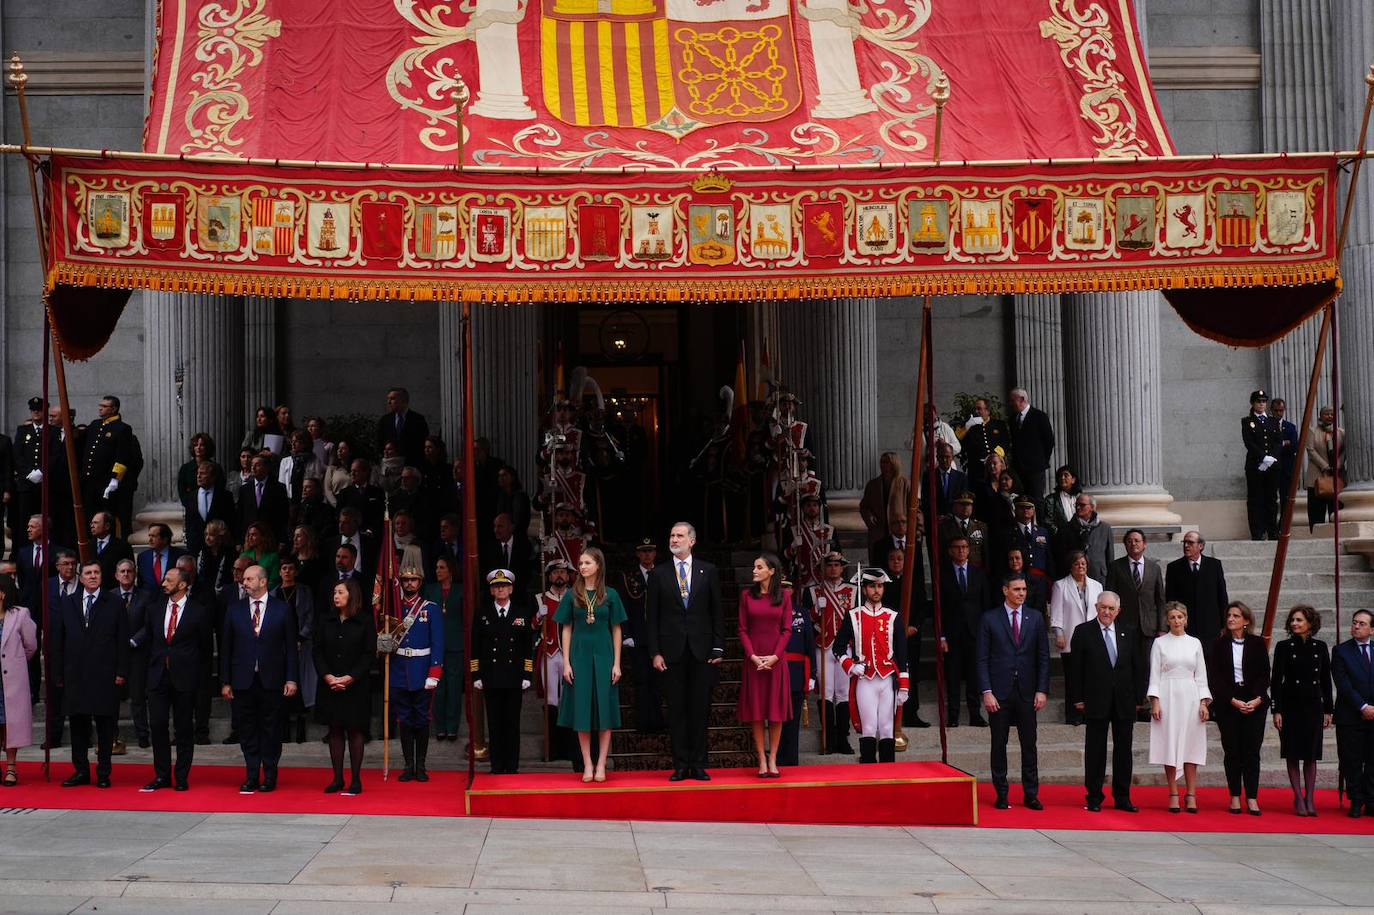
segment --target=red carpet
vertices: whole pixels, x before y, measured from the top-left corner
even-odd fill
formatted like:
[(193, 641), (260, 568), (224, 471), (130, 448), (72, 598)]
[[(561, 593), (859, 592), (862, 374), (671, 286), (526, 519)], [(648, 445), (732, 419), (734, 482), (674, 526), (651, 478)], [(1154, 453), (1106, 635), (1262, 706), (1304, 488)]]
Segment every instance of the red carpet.
[(1339, 807), (1336, 791), (1319, 792), (1317, 818), (1299, 818), (1293, 814), (1291, 792), (1279, 788), (1260, 792), (1262, 817), (1228, 814), (1229, 798), (1226, 788), (1201, 788), (1198, 794), (1199, 814), (1171, 814), (1166, 810), (1168, 794), (1166, 786), (1133, 787), (1130, 798), (1141, 810), (1134, 814), (1114, 810), (1109, 799), (1099, 814), (1086, 811), (1083, 787), (1062, 785), (1042, 786), (1039, 796), (1046, 808), (1038, 813), (1022, 807), (1020, 786), (1012, 785), (1010, 797), (1012, 808), (1004, 811), (994, 809), (995, 793), (990, 784), (979, 784), (979, 826), (999, 828), (1175, 832), (1283, 833), (1300, 834), (1374, 834), (1374, 818), (1348, 819), (1345, 808)]
[(92, 787), (62, 788), (60, 782), (71, 774), (71, 767), (65, 761), (52, 765), (52, 782), (43, 782), (41, 763), (23, 763), (19, 766), (21, 785), (0, 790), (0, 806), (87, 810), (141, 810), (167, 812), (312, 814), (359, 814), (425, 816), (462, 816), (466, 772), (433, 772), (427, 784), (396, 782), (400, 769), (393, 770), (390, 781), (384, 783), (379, 769), (363, 769), (363, 793), (355, 797), (323, 794), (323, 788), (331, 781), (332, 771), (324, 768), (281, 768), (277, 790), (269, 794), (238, 795), (244, 773), (240, 766), (195, 766), (192, 771), (188, 792), (163, 789), (146, 795), (138, 789), (152, 779), (151, 766), (142, 764), (115, 764), (110, 790)]
[(755, 770), (714, 770), (711, 782), (669, 782), (663, 772), (611, 773), (608, 782), (585, 784), (574, 774), (479, 775), (469, 795), (469, 813), (484, 816), (821, 824), (910, 825), (976, 825), (975, 779), (964, 772), (933, 761), (866, 766), (823, 765), (786, 768), (781, 779), (758, 779)]

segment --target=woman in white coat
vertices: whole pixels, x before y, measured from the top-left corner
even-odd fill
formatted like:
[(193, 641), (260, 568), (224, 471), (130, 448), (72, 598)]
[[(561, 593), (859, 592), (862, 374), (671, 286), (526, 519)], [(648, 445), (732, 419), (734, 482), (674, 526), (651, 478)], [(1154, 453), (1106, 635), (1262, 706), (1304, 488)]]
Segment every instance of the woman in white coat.
[[(1070, 649), (1070, 641), (1075, 628), (1096, 615), (1096, 602), (1103, 590), (1103, 584), (1088, 577), (1088, 561), (1083, 551), (1072, 551), (1067, 556), (1070, 573), (1054, 583), (1049, 604), (1050, 624), (1053, 638), (1060, 653), (1066, 682), (1072, 682), (1074, 663)], [(1065, 701), (1065, 722), (1072, 725), (1082, 725), (1083, 715)]]
[(1206, 728), (1211, 700), (1203, 647), (1198, 639), (1186, 633), (1188, 610), (1181, 602), (1171, 601), (1163, 607), (1169, 632), (1155, 640), (1150, 657), (1150, 675), (1147, 693), (1151, 704), (1152, 718), (1150, 726), (1150, 763), (1163, 765), (1169, 789), (1169, 813), (1180, 812), (1177, 786), (1177, 770), (1182, 767), (1184, 774), (1187, 812), (1196, 814), (1196, 768), (1206, 763), (1207, 737)]

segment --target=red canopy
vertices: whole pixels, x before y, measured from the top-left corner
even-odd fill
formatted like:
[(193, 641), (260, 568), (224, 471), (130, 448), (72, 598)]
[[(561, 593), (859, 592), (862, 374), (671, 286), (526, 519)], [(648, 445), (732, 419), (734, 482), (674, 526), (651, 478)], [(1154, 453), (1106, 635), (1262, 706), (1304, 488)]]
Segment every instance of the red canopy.
[(942, 135), (943, 159), (971, 160), (1168, 155), (1173, 150), (1152, 91), (1130, 0), (875, 0), (857, 4), (839, 0), (529, 0), (334, 0), (324, 3), (283, 0), (162, 0), (152, 105), (144, 142), (147, 152), (382, 163), (451, 164), (456, 158), (454, 79), (460, 75), (473, 94), (465, 122), (467, 162), (482, 165), (698, 167), (800, 163), (905, 163), (931, 160), (935, 117), (932, 89), (943, 77), (952, 88)]

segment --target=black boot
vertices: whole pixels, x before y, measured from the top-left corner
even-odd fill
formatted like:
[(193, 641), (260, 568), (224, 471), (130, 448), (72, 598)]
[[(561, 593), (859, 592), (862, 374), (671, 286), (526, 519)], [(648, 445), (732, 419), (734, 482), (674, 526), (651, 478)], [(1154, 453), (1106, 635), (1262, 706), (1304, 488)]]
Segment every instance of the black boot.
[(833, 752), (849, 755), (853, 755), (854, 749), (848, 738), (850, 733), (850, 725), (849, 702), (835, 704), (835, 722)]
[(859, 754), (859, 760), (860, 764), (877, 763), (877, 747), (878, 743), (877, 738), (867, 737), (860, 737), (859, 742), (860, 747)]
[(825, 739), (820, 742), (819, 751), (821, 755), (827, 755), (832, 752), (834, 741), (835, 725), (834, 708), (833, 704), (827, 701), (819, 702), (821, 719), (824, 723)]
[(404, 770), (398, 778), (399, 782), (409, 782), (415, 779), (415, 740), (414, 733), (411, 728), (405, 725), (399, 725), (399, 733), (401, 746), (405, 764)]
[(889, 763), (895, 762), (895, 753), (896, 751), (894, 738), (882, 738), (878, 740), (877, 746), (878, 762)]
[(307, 724), (305, 715), (300, 715), (297, 721), (296, 727), (295, 742), (300, 745), (306, 741), (306, 732)]
[(427, 749), (430, 735), (428, 727), (414, 729), (414, 758), (415, 762), (414, 773), (414, 779), (419, 782), (428, 782), (429, 778), (426, 768)]

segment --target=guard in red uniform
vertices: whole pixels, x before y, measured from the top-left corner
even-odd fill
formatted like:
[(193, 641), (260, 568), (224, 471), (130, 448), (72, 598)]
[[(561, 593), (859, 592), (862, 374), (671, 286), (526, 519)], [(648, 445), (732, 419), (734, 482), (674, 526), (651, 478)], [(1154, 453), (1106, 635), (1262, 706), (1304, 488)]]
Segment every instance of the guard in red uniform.
[(540, 596), (536, 619), (539, 635), (536, 651), (536, 670), (539, 693), (544, 700), (544, 712), (548, 720), (549, 756), (551, 760), (570, 759), (575, 748), (575, 739), (571, 731), (556, 724), (563, 683), (564, 660), (561, 648), (559, 627), (554, 619), (558, 607), (572, 580), (573, 566), (562, 559), (554, 559), (544, 565), (544, 579), (548, 587)]
[(850, 699), (848, 678), (831, 649), (848, 613), (858, 603), (858, 588), (843, 581), (845, 559), (842, 553), (830, 552), (823, 557), (824, 578), (805, 590), (803, 601), (815, 626), (817, 655), (815, 673), (820, 693), (821, 709), (828, 737), (826, 752), (852, 754), (854, 750), (848, 739), (850, 721), (849, 706)]
[(885, 572), (877, 568), (864, 570), (852, 581), (862, 587), (863, 604), (847, 613), (832, 650), (850, 681), (854, 724), (860, 731), (860, 763), (895, 762), (894, 720), (898, 709), (907, 700), (909, 685), (905, 635), (900, 613), (883, 605), (885, 583), (890, 580)]

